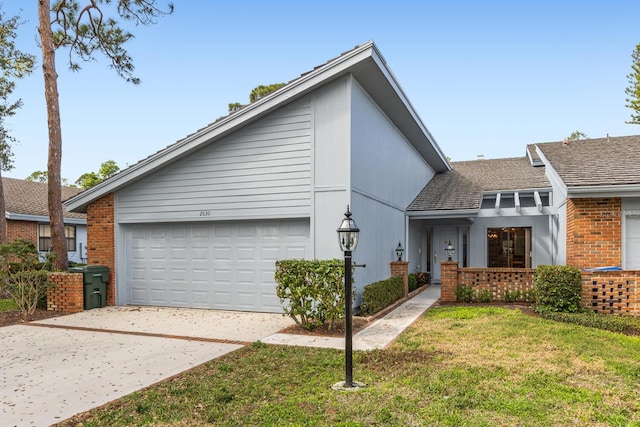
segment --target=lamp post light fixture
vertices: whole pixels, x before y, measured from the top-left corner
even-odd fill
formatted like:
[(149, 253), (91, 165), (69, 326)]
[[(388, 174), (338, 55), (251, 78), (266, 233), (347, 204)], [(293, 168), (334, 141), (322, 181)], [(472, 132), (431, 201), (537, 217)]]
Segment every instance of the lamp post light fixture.
[(403, 254), (405, 250), (402, 246), (401, 243), (402, 242), (399, 242), (397, 248), (395, 249), (396, 257), (397, 255), (397, 260), (398, 262), (402, 261)]
[(355, 222), (351, 217), (348, 204), (345, 216), (337, 230), (340, 248), (344, 254), (344, 271), (345, 293), (345, 381), (334, 385), (333, 388), (343, 390), (351, 390), (363, 387), (363, 384), (354, 382), (352, 371), (353, 366), (352, 345), (352, 270), (353, 266), (352, 261), (352, 253), (356, 248), (358, 243), (359, 231), (360, 231)]
[(455, 251), (455, 249), (452, 245), (450, 240), (448, 244), (448, 245), (445, 249), (445, 251), (447, 255), (448, 261), (452, 261), (452, 258)]

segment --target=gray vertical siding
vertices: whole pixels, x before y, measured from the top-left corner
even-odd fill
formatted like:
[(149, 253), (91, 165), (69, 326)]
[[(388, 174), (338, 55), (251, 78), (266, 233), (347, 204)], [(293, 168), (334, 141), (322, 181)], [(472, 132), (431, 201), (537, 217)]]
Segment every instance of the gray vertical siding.
[(254, 218), (302, 217), (310, 215), (310, 155), (311, 123), (310, 102), (306, 99), (302, 99), (271, 114), (250, 125), (203, 148), (122, 190), (117, 194), (118, 222), (190, 221)]

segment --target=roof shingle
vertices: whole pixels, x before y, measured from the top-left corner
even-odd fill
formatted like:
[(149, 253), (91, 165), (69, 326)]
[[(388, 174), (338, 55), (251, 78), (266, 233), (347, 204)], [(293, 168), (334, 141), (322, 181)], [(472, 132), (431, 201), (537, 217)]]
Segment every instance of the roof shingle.
[(568, 187), (593, 186), (607, 186), (640, 184), (640, 135), (633, 136), (612, 137), (571, 141), (566, 144), (559, 142), (532, 144), (538, 147)]
[(421, 211), (479, 209), (483, 193), (504, 190), (510, 190), (545, 189), (551, 186), (546, 176), (543, 167), (533, 167), (527, 157), (493, 159), (456, 162), (451, 163), (453, 170), (436, 174), (408, 207), (408, 211)]
[[(35, 182), (3, 177), (2, 180), (5, 199), (5, 203), (6, 213), (15, 214), (41, 216), (49, 217), (47, 187), (47, 183)], [(62, 199), (65, 200), (81, 192), (81, 188), (66, 187), (62, 186)], [(63, 205), (63, 214), (65, 218), (70, 218), (85, 219), (87, 214), (79, 213), (70, 213)]]

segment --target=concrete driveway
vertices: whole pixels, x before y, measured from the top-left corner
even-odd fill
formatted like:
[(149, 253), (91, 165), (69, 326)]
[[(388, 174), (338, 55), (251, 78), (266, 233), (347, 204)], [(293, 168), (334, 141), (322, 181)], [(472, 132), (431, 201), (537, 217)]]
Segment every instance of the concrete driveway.
[(278, 314), (254, 313), (148, 307), (107, 307), (31, 323), (0, 328), (0, 340), (2, 347), (0, 354), (0, 417), (3, 426), (44, 426), (53, 424), (153, 384), (258, 340), (263, 340), (294, 323), (291, 319)]

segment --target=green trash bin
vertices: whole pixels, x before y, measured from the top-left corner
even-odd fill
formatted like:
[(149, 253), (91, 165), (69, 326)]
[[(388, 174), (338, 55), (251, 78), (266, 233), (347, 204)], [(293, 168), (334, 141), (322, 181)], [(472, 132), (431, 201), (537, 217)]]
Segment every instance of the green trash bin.
[(85, 266), (71, 268), (69, 271), (74, 272), (79, 272), (83, 273), (84, 293), (84, 310), (105, 307), (106, 305), (106, 284), (108, 280), (109, 268), (105, 266), (93, 265)]

